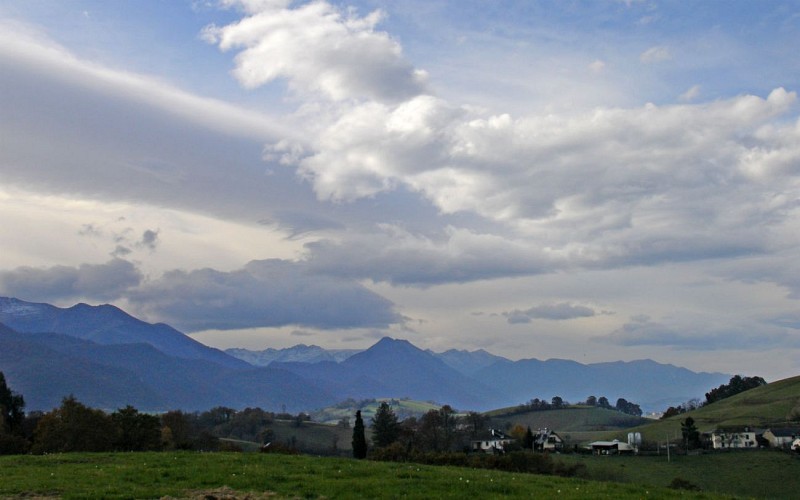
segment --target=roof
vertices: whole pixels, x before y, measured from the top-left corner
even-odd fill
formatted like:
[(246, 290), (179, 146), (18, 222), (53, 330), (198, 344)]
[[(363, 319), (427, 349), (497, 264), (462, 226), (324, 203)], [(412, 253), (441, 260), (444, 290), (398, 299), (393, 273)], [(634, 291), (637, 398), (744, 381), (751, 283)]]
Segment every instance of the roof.
[(800, 435), (800, 428), (782, 427), (784, 428), (771, 428), (767, 430), (775, 436), (778, 437), (794, 437)]

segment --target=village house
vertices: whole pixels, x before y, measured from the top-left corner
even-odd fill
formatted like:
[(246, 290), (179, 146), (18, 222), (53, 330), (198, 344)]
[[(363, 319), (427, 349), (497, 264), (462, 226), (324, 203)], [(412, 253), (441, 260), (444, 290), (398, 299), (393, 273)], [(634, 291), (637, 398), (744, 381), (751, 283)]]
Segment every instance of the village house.
[(762, 433), (748, 427), (741, 429), (726, 428), (713, 431), (710, 436), (710, 439), (713, 449), (753, 449), (758, 447), (758, 438)]
[(501, 454), (505, 452), (505, 447), (514, 442), (514, 439), (500, 431), (495, 429), (491, 429), (483, 435), (478, 436), (478, 439), (471, 440), (471, 448), (473, 452), (480, 452)]
[(782, 427), (784, 428), (771, 428), (764, 431), (763, 436), (764, 440), (768, 443), (769, 447), (781, 449), (789, 449), (797, 438), (800, 438), (800, 429), (796, 428)]
[(556, 433), (549, 429), (545, 428), (543, 429), (539, 429), (534, 437), (533, 448), (536, 451), (547, 451), (558, 452), (562, 450), (564, 445), (563, 439)]

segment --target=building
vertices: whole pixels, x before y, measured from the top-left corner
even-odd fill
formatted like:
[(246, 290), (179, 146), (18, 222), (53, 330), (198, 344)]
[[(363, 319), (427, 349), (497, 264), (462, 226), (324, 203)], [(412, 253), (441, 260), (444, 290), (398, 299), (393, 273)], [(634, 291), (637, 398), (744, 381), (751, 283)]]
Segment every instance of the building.
[(536, 451), (548, 451), (557, 452), (562, 450), (564, 445), (563, 439), (553, 431), (546, 428), (544, 429), (539, 429), (534, 437), (533, 448)]
[(504, 453), (506, 446), (514, 442), (514, 439), (500, 431), (495, 429), (491, 429), (477, 439), (471, 441), (471, 450), (474, 452), (497, 453)]
[(735, 429), (731, 428), (723, 429), (718, 429), (712, 432), (710, 438), (713, 449), (754, 449), (758, 447), (758, 436), (762, 434), (754, 429), (746, 427), (742, 429)]
[(589, 446), (594, 454), (602, 455), (625, 454), (634, 454), (638, 451), (636, 447), (627, 443), (616, 440), (610, 441), (597, 441), (589, 444)]
[(764, 439), (768, 444), (770, 448), (789, 449), (797, 438), (800, 438), (800, 429), (784, 427), (785, 428), (771, 428), (764, 431), (763, 436)]

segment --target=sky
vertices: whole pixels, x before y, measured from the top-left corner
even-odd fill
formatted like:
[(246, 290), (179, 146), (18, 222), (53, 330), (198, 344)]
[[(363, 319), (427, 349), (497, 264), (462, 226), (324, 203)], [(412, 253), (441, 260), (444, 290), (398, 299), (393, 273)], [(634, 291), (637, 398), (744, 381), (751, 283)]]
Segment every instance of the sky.
[(648, 358), (697, 370), (779, 379), (800, 374), (800, 57), (800, 1), (584, 1), (363, 0), (347, 1), (233, 0), (2, 0), (0, 14), (0, 295), (60, 305), (112, 303), (149, 322), (165, 322), (214, 347), (281, 348), (303, 343), (334, 349), (365, 348), (384, 336), (407, 339), (421, 348), (484, 350), (510, 358), (571, 359), (585, 363)]

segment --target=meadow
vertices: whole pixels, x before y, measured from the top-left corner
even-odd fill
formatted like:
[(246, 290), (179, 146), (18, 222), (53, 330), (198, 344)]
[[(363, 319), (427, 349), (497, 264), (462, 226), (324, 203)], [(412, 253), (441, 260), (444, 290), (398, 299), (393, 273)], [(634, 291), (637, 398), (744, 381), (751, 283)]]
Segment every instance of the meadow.
[(426, 466), (407, 463), (386, 463), (348, 459), (249, 453), (148, 452), (136, 453), (61, 454), (40, 456), (0, 456), (0, 498), (130, 499), (153, 498), (252, 499), (265, 498), (492, 498), (514, 497), (539, 498), (728, 498), (720, 495), (683, 491), (632, 483), (605, 482), (451, 467)]

